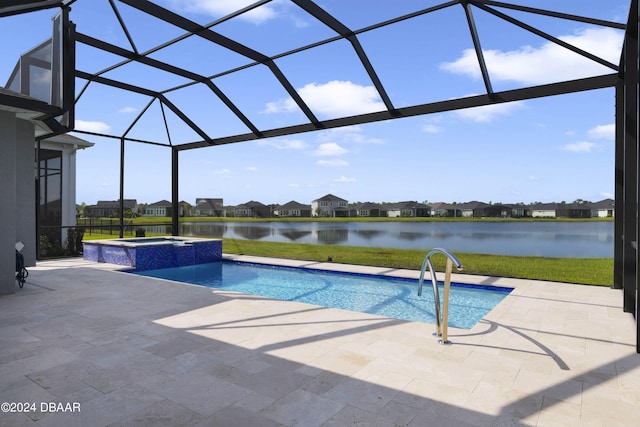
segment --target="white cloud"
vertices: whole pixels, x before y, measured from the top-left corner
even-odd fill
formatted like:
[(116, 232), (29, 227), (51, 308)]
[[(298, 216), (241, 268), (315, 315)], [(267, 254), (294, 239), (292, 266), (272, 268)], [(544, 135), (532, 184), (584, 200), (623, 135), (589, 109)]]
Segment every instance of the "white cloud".
[(362, 127), (355, 125), (348, 126), (335, 128), (319, 131), (317, 134), (317, 140), (322, 141), (344, 139), (351, 139), (355, 140), (362, 139)]
[(607, 192), (604, 192), (600, 193), (600, 197), (601, 196), (606, 199), (606, 198), (615, 199), (615, 195), (612, 193)]
[(244, 168), (246, 169), (244, 170), (255, 172), (253, 171), (258, 171), (258, 168), (253, 166), (249, 166)]
[(330, 160), (319, 160), (315, 163), (320, 166), (333, 167), (341, 167), (348, 166), (348, 162), (346, 160), (342, 159), (334, 159)]
[(299, 108), (292, 98), (283, 99), (276, 101), (267, 103), (265, 109), (261, 112), (268, 114), (286, 112), (293, 112), (298, 110)]
[(427, 123), (422, 126), (422, 131), (428, 133), (438, 133), (442, 131), (444, 129), (441, 127), (437, 126), (433, 124)]
[(532, 175), (528, 176), (528, 179), (531, 180), (536, 180), (540, 179), (538, 177), (534, 175)]
[(563, 150), (573, 152), (591, 152), (597, 145), (597, 144), (590, 142), (582, 141), (584, 142), (582, 142), (567, 144), (563, 146)]
[(349, 178), (345, 176), (342, 176), (334, 180), (334, 182), (356, 182), (356, 179), (354, 178)]
[(379, 99), (379, 94), (373, 86), (363, 86), (355, 84), (349, 81), (334, 81), (323, 84), (309, 83), (298, 91), (300, 95), (310, 107), (313, 111), (317, 111), (320, 114), (330, 115), (334, 114), (342, 116), (360, 114), (384, 110), (385, 106)]
[(118, 111), (120, 113), (130, 113), (137, 112), (138, 110), (137, 108), (128, 106), (123, 108)]
[(462, 118), (478, 122), (490, 122), (497, 116), (508, 115), (513, 111), (518, 110), (524, 107), (524, 103), (521, 101), (515, 101), (515, 102), (495, 104), (478, 107), (474, 107), (455, 111), (453, 113)]
[(599, 125), (594, 128), (589, 130), (587, 133), (589, 137), (597, 139), (601, 139), (614, 140), (615, 138), (615, 124), (610, 124), (608, 125)]
[[(613, 71), (597, 63), (572, 52), (557, 44), (550, 42), (546, 42), (539, 47), (524, 46), (517, 50), (510, 51), (488, 50), (483, 51), (488, 70), (492, 81), (515, 81), (527, 84), (540, 84), (586, 77)], [(622, 32), (607, 28), (605, 29), (588, 29), (580, 31), (573, 35), (568, 35), (557, 37), (561, 40), (604, 59), (614, 64), (618, 64), (620, 55), (623, 38)], [(481, 75), (476, 54), (474, 49), (466, 49), (456, 61), (440, 64), (441, 69), (452, 73), (468, 75), (480, 80)]]
[(82, 131), (100, 133), (104, 133), (110, 131), (110, 126), (104, 122), (96, 121), (85, 121), (76, 119), (74, 128), (78, 131)]
[(331, 142), (329, 143), (324, 143), (319, 146), (312, 154), (316, 156), (339, 156), (347, 153), (348, 151), (336, 143)]
[(306, 142), (302, 140), (290, 139), (280, 139), (276, 140), (261, 140), (257, 142), (258, 145), (265, 146), (270, 146), (278, 149), (285, 150), (283, 149), (292, 150), (299, 150), (307, 148), (309, 146)]
[[(175, 7), (186, 12), (194, 13), (207, 14), (214, 17), (219, 17), (227, 15), (254, 3), (256, 0), (171, 0)], [(277, 12), (273, 6), (273, 4), (281, 3), (276, 1), (256, 8), (239, 16), (239, 18), (258, 24), (262, 23), (277, 16)]]
[[(347, 81), (339, 81), (335, 80), (324, 84), (310, 83), (297, 90), (298, 94), (315, 114), (329, 117), (356, 115), (385, 110), (384, 104), (380, 101), (379, 94), (373, 86), (363, 86)], [(264, 113), (276, 113), (297, 111), (298, 107), (292, 99), (290, 98), (267, 103)]]
[(228, 168), (224, 168), (219, 170), (213, 171), (213, 174), (218, 175), (229, 175), (231, 174), (231, 170), (227, 169)]
[(379, 144), (383, 143), (383, 140), (378, 138), (367, 138), (363, 133), (363, 129), (359, 126), (352, 125), (339, 128), (330, 129), (318, 132), (317, 137), (317, 141), (341, 141), (346, 143)]

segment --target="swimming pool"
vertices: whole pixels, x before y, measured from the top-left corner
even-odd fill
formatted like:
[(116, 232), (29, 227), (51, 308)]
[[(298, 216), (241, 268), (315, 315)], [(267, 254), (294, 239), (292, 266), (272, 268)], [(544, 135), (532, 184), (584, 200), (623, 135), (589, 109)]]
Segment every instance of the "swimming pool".
[[(435, 324), (433, 293), (426, 287), (421, 298), (417, 296), (418, 280), (349, 273), (340, 273), (321, 270), (263, 265), (232, 261), (221, 261), (213, 263), (145, 271), (131, 271), (131, 273), (272, 298), (281, 300), (302, 302), (316, 305), (372, 314), (391, 318)], [(449, 307), (449, 326), (465, 329), (470, 329), (508, 295), (512, 288), (470, 285), (452, 283)]]

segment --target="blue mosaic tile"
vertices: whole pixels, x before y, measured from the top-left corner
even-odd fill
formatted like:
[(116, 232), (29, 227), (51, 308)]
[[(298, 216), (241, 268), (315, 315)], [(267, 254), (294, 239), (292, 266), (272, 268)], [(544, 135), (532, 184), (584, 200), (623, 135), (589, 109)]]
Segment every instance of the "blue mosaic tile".
[(132, 267), (139, 271), (143, 271), (214, 262), (222, 260), (222, 241), (197, 241), (184, 244), (168, 244), (164, 243), (156, 245), (132, 246), (123, 247), (97, 243), (84, 242), (83, 258), (90, 261), (110, 263)]

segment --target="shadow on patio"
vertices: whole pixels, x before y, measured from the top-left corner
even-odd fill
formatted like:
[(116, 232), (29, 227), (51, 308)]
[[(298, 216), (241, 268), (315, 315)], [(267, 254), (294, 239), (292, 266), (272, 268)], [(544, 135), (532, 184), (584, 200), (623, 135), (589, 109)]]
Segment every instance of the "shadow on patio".
[[(451, 330), (454, 346), (440, 346), (431, 335), (435, 326), (264, 298), (108, 271), (108, 267), (68, 260), (66, 265), (53, 262), (33, 268), (24, 290), (0, 299), (0, 340), (0, 397), (3, 402), (35, 402), (36, 412), (0, 414), (1, 424), (54, 426), (145, 425), (339, 426), (355, 424), (374, 425), (577, 425), (582, 424), (631, 425), (640, 410), (640, 358), (634, 353), (632, 320), (623, 314), (603, 289), (576, 287), (556, 287), (551, 298), (545, 285), (524, 283), (473, 330)], [(41, 413), (40, 402), (79, 402), (80, 413)], [(543, 307), (551, 305), (553, 314), (544, 315)], [(531, 289), (540, 291), (539, 302)]]

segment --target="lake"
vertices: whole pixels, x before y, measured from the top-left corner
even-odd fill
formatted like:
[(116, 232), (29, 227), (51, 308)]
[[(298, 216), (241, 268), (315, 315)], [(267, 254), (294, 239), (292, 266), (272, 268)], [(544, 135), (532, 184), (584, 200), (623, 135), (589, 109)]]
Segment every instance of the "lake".
[[(286, 242), (414, 249), (428, 250), (437, 247), (446, 248), (454, 252), (480, 253), (506, 255), (586, 258), (597, 257), (613, 258), (614, 222), (571, 221), (567, 222), (554, 221), (464, 222), (408, 222), (400, 221), (378, 222), (275, 222), (182, 223), (180, 234), (186, 236), (207, 236), (276, 242)], [(171, 234), (170, 227), (146, 227), (149, 231)]]

